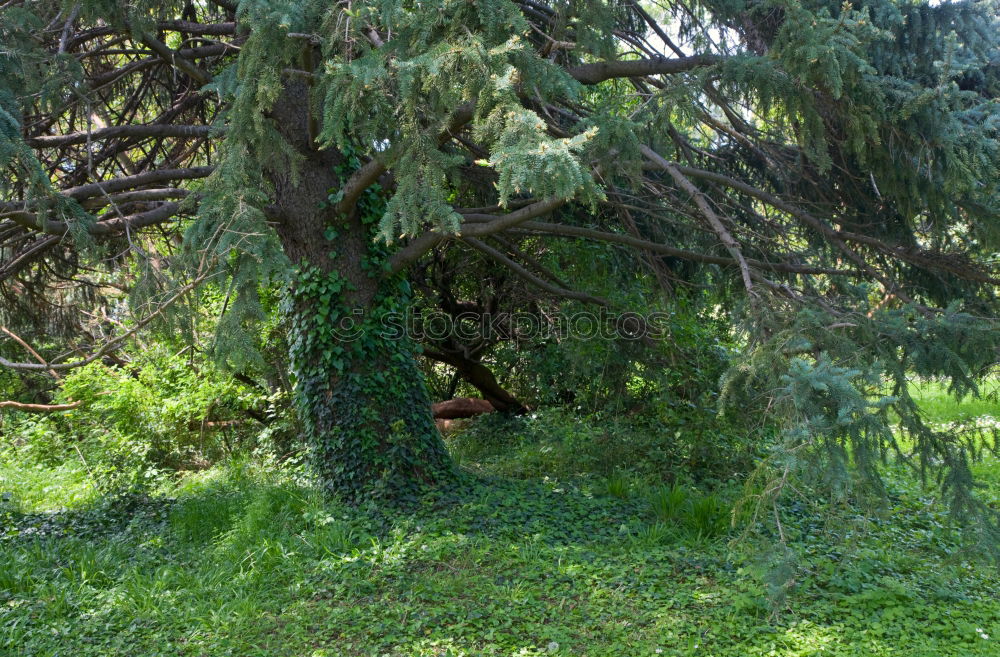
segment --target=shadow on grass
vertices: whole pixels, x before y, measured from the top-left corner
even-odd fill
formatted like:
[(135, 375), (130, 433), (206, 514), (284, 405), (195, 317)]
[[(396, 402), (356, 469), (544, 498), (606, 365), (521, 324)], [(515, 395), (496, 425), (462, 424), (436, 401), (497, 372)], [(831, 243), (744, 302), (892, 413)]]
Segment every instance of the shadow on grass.
[[(16, 654), (120, 654), (389, 655), (632, 654), (713, 654), (717, 655), (809, 654), (848, 632), (857, 646), (884, 647), (882, 639), (865, 638), (873, 615), (883, 614), (889, 638), (910, 632), (912, 647), (931, 640), (919, 633), (936, 605), (944, 604), (973, 628), (983, 627), (996, 605), (988, 602), (945, 602), (930, 584), (955, 588), (956, 593), (997, 590), (995, 580), (980, 578), (959, 586), (943, 575), (937, 579), (911, 557), (934, 547), (926, 531), (897, 522), (859, 549), (865, 559), (846, 564), (818, 540), (806, 512), (790, 515), (810, 556), (811, 581), (803, 582), (805, 611), (812, 624), (770, 625), (762, 584), (739, 569), (736, 557), (719, 542), (692, 545), (640, 531), (650, 520), (644, 500), (594, 496), (582, 485), (467, 477), (460, 488), (432, 493), (413, 505), (349, 508), (322, 498), (316, 490), (287, 476), (239, 466), (191, 476), (166, 497), (111, 497), (72, 512), (13, 515), (18, 531), (0, 542), (0, 630), (0, 649)], [(902, 596), (890, 583), (905, 580)], [(973, 642), (966, 654), (983, 654)]]

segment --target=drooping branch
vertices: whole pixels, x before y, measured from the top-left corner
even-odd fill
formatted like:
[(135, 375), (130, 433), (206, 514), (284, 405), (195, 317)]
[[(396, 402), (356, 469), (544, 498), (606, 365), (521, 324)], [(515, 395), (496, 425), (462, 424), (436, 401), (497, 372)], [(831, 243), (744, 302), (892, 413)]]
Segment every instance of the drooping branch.
[[(967, 280), (1000, 285), (1000, 279), (976, 268), (949, 267), (947, 259), (936, 259), (930, 254), (890, 244), (876, 237), (837, 229), (804, 209), (761, 189), (723, 174), (674, 163), (675, 167), (686, 176), (715, 182), (753, 197), (797, 219), (821, 235), (869, 274), (878, 279), (890, 290), (896, 287), (855, 251), (848, 246), (846, 242), (869, 246), (890, 256), (917, 266), (943, 270)], [(904, 295), (901, 299), (908, 302), (913, 300)]]
[(416, 237), (406, 246), (389, 258), (389, 274), (398, 273), (411, 264), (444, 240), (455, 237), (481, 237), (501, 232), (515, 227), (519, 224), (548, 213), (565, 204), (568, 200), (554, 197), (536, 202), (505, 215), (470, 215), (473, 220), (486, 217), (488, 223), (473, 225), (463, 225), (459, 235), (448, 235), (432, 231), (428, 231)]
[(84, 366), (120, 348), (123, 343), (159, 317), (178, 301), (204, 282), (211, 274), (203, 273), (176, 291), (152, 312), (137, 322), (132, 328), (115, 338), (107, 342), (91, 354), (78, 360), (66, 363), (32, 363), (16, 362), (0, 357), (0, 365), (16, 370), (29, 371), (64, 371)]
[(691, 195), (699, 209), (722, 241), (726, 249), (738, 264), (744, 285), (748, 293), (753, 293), (753, 277), (739, 245), (725, 226), (701, 191), (671, 163), (647, 146), (642, 146), (640, 150), (644, 156), (670, 174), (677, 184)]
[[(721, 256), (716, 256), (678, 248), (628, 235), (578, 226), (529, 221), (519, 225), (518, 230), (565, 237), (576, 237), (597, 241), (621, 244), (649, 251), (653, 253), (690, 261), (727, 266), (737, 266), (733, 259)], [(851, 270), (776, 262), (768, 262), (747, 258), (747, 263), (755, 268), (782, 273), (805, 275), (840, 275), (857, 277), (860, 273)]]
[(4, 262), (0, 262), (0, 281), (4, 281), (18, 274), (26, 267), (39, 258), (61, 241), (61, 236), (51, 236), (51, 235), (36, 241), (16, 255), (13, 259)]
[(508, 269), (532, 285), (555, 296), (571, 299), (604, 307), (610, 306), (609, 302), (605, 299), (588, 294), (568, 289), (552, 284), (531, 272), (499, 251), (479, 240), (467, 236), (462, 238), (462, 241), (477, 249)]

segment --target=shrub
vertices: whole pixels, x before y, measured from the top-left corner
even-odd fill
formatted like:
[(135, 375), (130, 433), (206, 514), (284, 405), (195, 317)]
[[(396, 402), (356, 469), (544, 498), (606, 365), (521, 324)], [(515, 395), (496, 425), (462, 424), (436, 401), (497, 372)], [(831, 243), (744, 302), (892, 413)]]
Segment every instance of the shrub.
[[(11, 423), (10, 433), (16, 436), (23, 458), (50, 466), (70, 460), (79, 460), (103, 489), (136, 487), (149, 484), (165, 471), (203, 468), (224, 456), (256, 449), (267, 442), (275, 445), (287, 430), (292, 411), (282, 409), (281, 399), (266, 397), (264, 393), (237, 381), (207, 364), (194, 362), (182, 356), (151, 350), (136, 357), (127, 367), (111, 367), (98, 362), (70, 371), (62, 382), (54, 402), (80, 401), (81, 407), (65, 413), (37, 416), (20, 415)], [(259, 408), (269, 408), (272, 421), (267, 427), (250, 418), (247, 408), (259, 417)]]

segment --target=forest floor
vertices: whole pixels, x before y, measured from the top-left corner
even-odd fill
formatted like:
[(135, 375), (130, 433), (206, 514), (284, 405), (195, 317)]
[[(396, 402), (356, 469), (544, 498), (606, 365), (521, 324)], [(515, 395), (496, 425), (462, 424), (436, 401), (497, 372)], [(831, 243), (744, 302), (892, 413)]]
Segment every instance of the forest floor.
[[(787, 546), (795, 562), (719, 527), (716, 519), (738, 492), (734, 485), (707, 496), (691, 489), (688, 497), (627, 478), (511, 476), (512, 463), (526, 454), (500, 442), (494, 450), (452, 444), (469, 478), (462, 492), (431, 498), (405, 513), (346, 508), (326, 502), (292, 471), (266, 471), (247, 462), (233, 462), (182, 478), (153, 495), (105, 499), (96, 493), (81, 463), (43, 469), (0, 460), (0, 530), (0, 655), (125, 655), (286, 656), (575, 655), (601, 656), (666, 655), (803, 655), (1000, 656), (1000, 569), (980, 559), (943, 509), (910, 473), (889, 468), (887, 506), (878, 512), (845, 505), (833, 511), (818, 502), (789, 500), (782, 508)], [(997, 399), (954, 404), (933, 384), (920, 389), (923, 406), (935, 422), (1000, 418)], [(1000, 460), (988, 456), (975, 467), (993, 506), (1000, 502)], [(535, 457), (551, 446), (532, 445)]]

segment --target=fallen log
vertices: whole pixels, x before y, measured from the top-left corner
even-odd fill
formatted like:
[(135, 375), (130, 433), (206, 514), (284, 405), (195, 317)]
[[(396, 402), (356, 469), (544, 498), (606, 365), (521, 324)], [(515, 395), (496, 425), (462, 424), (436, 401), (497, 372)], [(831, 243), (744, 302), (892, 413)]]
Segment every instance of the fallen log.
[(432, 404), (432, 409), (433, 417), (437, 420), (446, 420), (462, 418), (468, 418), (487, 413), (493, 412), (497, 409), (490, 402), (484, 399), (465, 397), (467, 398), (457, 398)]

